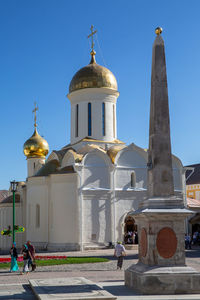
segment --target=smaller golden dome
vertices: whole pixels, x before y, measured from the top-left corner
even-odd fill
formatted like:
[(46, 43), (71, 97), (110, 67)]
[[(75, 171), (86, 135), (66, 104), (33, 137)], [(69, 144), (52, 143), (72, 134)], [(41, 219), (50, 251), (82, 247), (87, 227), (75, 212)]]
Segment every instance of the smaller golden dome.
[(107, 88), (112, 89), (117, 91), (117, 82), (115, 77), (112, 72), (108, 69), (104, 67), (97, 64), (95, 59), (95, 55), (96, 53), (93, 49), (90, 54), (91, 54), (91, 59), (90, 64), (80, 69), (73, 77), (70, 84), (69, 89), (69, 93), (70, 93), (77, 90), (88, 88)]
[(23, 149), (24, 153), (27, 158), (34, 158), (32, 157), (39, 158), (45, 158), (49, 151), (49, 146), (46, 140), (39, 135), (36, 128), (35, 129), (33, 134), (24, 144)]

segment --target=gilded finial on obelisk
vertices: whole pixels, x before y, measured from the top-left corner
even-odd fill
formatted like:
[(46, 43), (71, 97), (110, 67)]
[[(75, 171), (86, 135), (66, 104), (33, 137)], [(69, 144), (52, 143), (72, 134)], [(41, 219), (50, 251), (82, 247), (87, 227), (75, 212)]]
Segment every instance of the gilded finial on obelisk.
[(38, 108), (36, 102), (34, 102), (35, 107), (33, 111), (32, 111), (34, 114), (34, 124), (35, 130), (37, 126), (36, 119), (36, 111), (38, 111)]
[(96, 32), (97, 34), (97, 30), (94, 30), (93, 32), (94, 27), (92, 24), (90, 30), (91, 30), (91, 34), (88, 35), (88, 38), (92, 37), (91, 38), (91, 42), (92, 40), (91, 45), (91, 54), (94, 53), (92, 54), (96, 54), (94, 50), (94, 37), (93, 37)]
[(157, 27), (155, 30), (155, 32), (158, 36), (159, 35), (162, 33), (163, 29), (161, 27)]

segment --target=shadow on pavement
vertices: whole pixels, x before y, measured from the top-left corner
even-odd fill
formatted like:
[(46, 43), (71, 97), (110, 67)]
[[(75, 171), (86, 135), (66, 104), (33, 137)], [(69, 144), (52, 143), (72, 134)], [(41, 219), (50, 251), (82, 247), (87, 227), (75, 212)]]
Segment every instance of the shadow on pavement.
[(196, 249), (187, 250), (186, 249), (185, 254), (187, 258), (191, 258), (200, 257), (200, 248), (196, 248)]
[[(24, 290), (25, 291), (20, 292), (20, 291), (15, 290), (15, 292), (12, 290), (8, 291), (7, 289), (6, 293), (6, 294), (3, 295), (4, 296), (0, 296), (0, 299), (3, 300), (23, 300), (21, 299), (26, 300), (35, 300), (36, 298), (33, 293), (29, 285), (27, 284), (26, 284), (22, 285), (22, 286)], [(7, 293), (9, 293), (11, 294), (7, 294)]]
[[(103, 289), (115, 296), (122, 296), (120, 297), (125, 296), (132, 296), (139, 295), (139, 294), (127, 287), (123, 284), (124, 285), (119, 285), (103, 286)], [(142, 298), (140, 299), (142, 300)]]

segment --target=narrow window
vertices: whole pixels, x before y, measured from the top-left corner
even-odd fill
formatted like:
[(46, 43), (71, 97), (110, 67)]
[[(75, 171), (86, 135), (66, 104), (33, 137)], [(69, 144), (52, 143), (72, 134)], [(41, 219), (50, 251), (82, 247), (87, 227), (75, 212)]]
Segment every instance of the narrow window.
[(88, 136), (91, 136), (92, 134), (92, 122), (91, 107), (91, 103), (88, 103)]
[(115, 106), (113, 103), (113, 135), (114, 139), (116, 135), (116, 131), (115, 126), (116, 128), (115, 119)]
[(40, 226), (40, 206), (38, 203), (36, 206), (36, 227), (39, 228)]
[(76, 107), (76, 111), (75, 124), (75, 137), (78, 137), (78, 126), (79, 112), (79, 106), (77, 103)]
[(136, 179), (135, 172), (132, 172), (131, 175), (131, 186), (133, 189), (136, 185)]
[(105, 133), (105, 104), (103, 101), (102, 106), (102, 132), (103, 136), (107, 135)]

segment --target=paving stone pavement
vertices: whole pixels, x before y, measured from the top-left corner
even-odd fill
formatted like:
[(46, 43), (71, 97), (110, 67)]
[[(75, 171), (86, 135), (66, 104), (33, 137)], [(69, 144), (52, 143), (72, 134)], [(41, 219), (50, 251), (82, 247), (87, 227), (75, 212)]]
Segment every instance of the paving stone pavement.
[[(136, 299), (133, 292), (124, 286), (124, 270), (116, 270), (116, 260), (113, 256), (113, 249), (107, 249), (103, 250), (97, 250), (80, 252), (44, 253), (39, 255), (54, 255), (81, 256), (98, 256), (110, 258), (110, 261), (106, 263), (83, 264), (69, 265), (61, 265), (53, 266), (37, 267), (37, 270), (26, 275), (20, 275), (16, 273), (9, 273), (8, 270), (0, 269), (0, 300), (9, 300), (16, 299), (25, 300), (23, 299), (31, 300), (35, 298), (28, 284), (28, 279), (60, 278), (67, 277), (84, 277), (95, 282), (99, 283), (107, 290), (115, 295), (117, 295), (119, 300), (140, 299), (140, 300), (147, 299), (176, 299), (180, 300), (187, 299), (200, 299), (200, 295), (193, 295), (192, 298), (177, 298), (180, 296), (167, 296), (163, 297), (151, 296), (154, 298), (146, 298), (146, 296), (138, 296)], [(200, 272), (200, 247), (193, 250), (189, 250), (186, 252), (187, 264)], [(137, 262), (137, 251), (131, 250), (127, 250), (127, 255), (124, 260), (124, 264), (123, 268), (125, 269), (130, 265)]]

